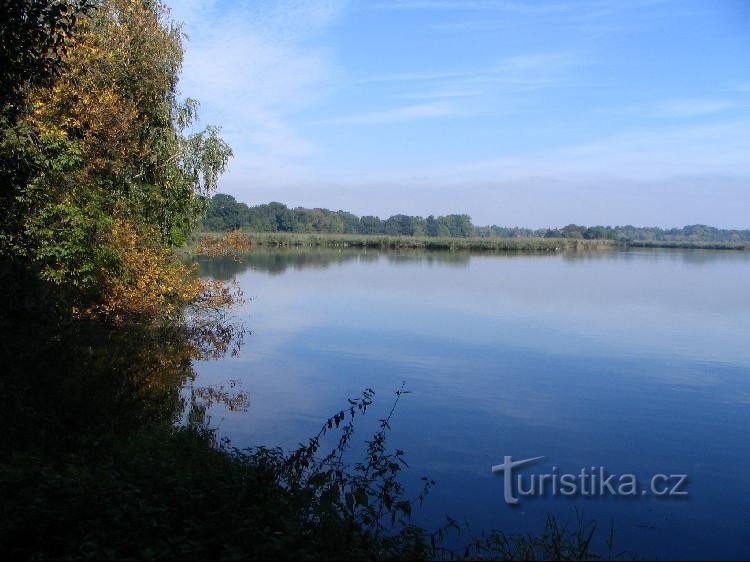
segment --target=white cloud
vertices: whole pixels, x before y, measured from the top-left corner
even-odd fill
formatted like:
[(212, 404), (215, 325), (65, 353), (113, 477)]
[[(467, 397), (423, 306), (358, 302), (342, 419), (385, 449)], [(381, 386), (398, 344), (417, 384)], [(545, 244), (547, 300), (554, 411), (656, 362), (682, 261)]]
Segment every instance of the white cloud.
[[(354, 81), (354, 86), (367, 86), (375, 84), (390, 92), (386, 98), (412, 100), (424, 102), (368, 110), (312, 121), (312, 124), (347, 125), (364, 125), (388, 123), (398, 123), (415, 120), (474, 116), (488, 113), (497, 116), (500, 110), (494, 101), (499, 96), (515, 93), (522, 94), (531, 90), (559, 86), (564, 83), (570, 68), (588, 62), (582, 56), (571, 52), (553, 52), (549, 53), (532, 53), (507, 57), (492, 65), (474, 70), (438, 70), (372, 75)], [(509, 100), (503, 100), (502, 107), (506, 110), (509, 104)], [(405, 86), (410, 91), (402, 91)]]
[(557, 83), (563, 75), (573, 67), (589, 63), (588, 59), (577, 53), (571, 52), (545, 52), (543, 53), (531, 53), (506, 57), (495, 64), (473, 70), (441, 70), (406, 72), (369, 76), (358, 79), (356, 84), (387, 83), (430, 83), (475, 84), (489, 83), (510, 86), (524, 86)]
[(736, 103), (728, 100), (716, 99), (702, 99), (694, 98), (692, 99), (678, 99), (668, 100), (659, 105), (655, 112), (655, 116), (670, 118), (685, 118), (698, 117), (722, 112), (736, 107)]
[(353, 87), (368, 87), (374, 85), (384, 92), (383, 99), (412, 100), (414, 104), (381, 108), (315, 121), (316, 124), (345, 124), (349, 125), (399, 122), (428, 118), (487, 115), (497, 116), (508, 111), (514, 98), (519, 99), (531, 91), (565, 86), (569, 81), (569, 75), (574, 67), (590, 63), (588, 59), (575, 52), (546, 52), (510, 56), (486, 67), (467, 70), (450, 69), (389, 73), (367, 76), (353, 81)]
[(526, 14), (555, 14), (569, 11), (576, 8), (575, 3), (562, 2), (558, 3), (516, 2), (505, 0), (390, 0), (383, 2), (374, 2), (368, 6), (375, 9), (404, 10), (487, 10)]
[(486, 72), (448, 71), (439, 71), (423, 72), (413, 72), (386, 74), (371, 76), (359, 79), (356, 83), (361, 84), (388, 82), (420, 82), (458, 78), (473, 77), (479, 75), (486, 74)]
[(338, 71), (334, 56), (314, 39), (338, 18), (345, 3), (329, 0), (283, 0), (226, 5), (215, 0), (191, 0), (176, 4), (172, 16), (179, 21), (184, 21), (184, 29), (188, 36), (183, 73), (180, 87), (184, 95), (200, 100), (202, 121), (223, 126), (225, 136), (235, 150), (235, 158), (230, 170), (242, 169), (260, 175), (276, 173), (276, 168), (316, 153), (316, 144), (301, 134), (294, 122), (293, 115), (315, 103), (337, 80)]
[(440, 99), (463, 98), (475, 97), (481, 94), (481, 91), (477, 90), (439, 90), (431, 90), (420, 92), (414, 92), (399, 94), (395, 94), (393, 97), (397, 99), (412, 100), (431, 100)]
[(444, 102), (429, 103), (408, 105), (377, 111), (365, 112), (322, 120), (314, 121), (313, 124), (321, 124), (334, 125), (341, 124), (350, 125), (357, 124), (366, 125), (373, 124), (396, 123), (421, 119), (452, 117), (458, 116), (463, 114), (459, 108)]
[(494, 179), (515, 181), (533, 177), (606, 179), (611, 178), (646, 180), (656, 180), (676, 176), (716, 174), (742, 174), (750, 176), (750, 137), (747, 133), (750, 122), (744, 121), (720, 121), (699, 126), (676, 126), (633, 129), (610, 135), (593, 138), (588, 142), (572, 144), (520, 154), (506, 153), (493, 158), (472, 161), (436, 162), (423, 169), (391, 170), (375, 176), (371, 172), (368, 177), (390, 182), (405, 178), (428, 185), (445, 185), (468, 181), (480, 182)]
[[(592, 69), (597, 53), (574, 42), (556, 49), (550, 43), (535, 52), (494, 59), (471, 58), (477, 66), (456, 66), (415, 59), (413, 71), (366, 75), (368, 66), (357, 66), (359, 77), (346, 75), (325, 35), (347, 7), (333, 0), (288, 0), (260, 1), (182, 0), (176, 3), (174, 18), (184, 21), (189, 36), (182, 85), (183, 94), (200, 99), (202, 120), (221, 125), (236, 155), (220, 188), (248, 201), (278, 200), (292, 204), (321, 205), (369, 213), (409, 212), (418, 213), (468, 211), (481, 222), (517, 222), (540, 225), (569, 221), (626, 222), (640, 216), (644, 222), (663, 222), (665, 204), (686, 206), (680, 213), (670, 210), (670, 221), (739, 224), (747, 214), (750, 142), (748, 117), (730, 120), (728, 111), (748, 108), (741, 96), (732, 103), (730, 94), (750, 90), (748, 83), (707, 98), (677, 98), (634, 110), (629, 122), (644, 122), (643, 117), (659, 118), (658, 126), (627, 129), (607, 136), (591, 129), (588, 142), (564, 142), (545, 150), (527, 148), (528, 141), (516, 149), (496, 150), (496, 157), (472, 161), (470, 156), (430, 156), (430, 138), (424, 140), (407, 170), (401, 156), (389, 154), (386, 134), (372, 141), (372, 159), (359, 158), (356, 141), (351, 152), (340, 157), (316, 142), (334, 142), (343, 125), (351, 126), (348, 139), (374, 125), (450, 118), (505, 115), (520, 109), (538, 91), (554, 95), (559, 87), (583, 88), (578, 72)], [(532, 11), (533, 3), (415, 0), (399, 3), (402, 9), (472, 7)], [(593, 2), (596, 13), (573, 3), (568, 19), (599, 21), (599, 12), (617, 9), (617, 2)], [(339, 114), (306, 112), (334, 92), (345, 95)], [(536, 118), (529, 122), (546, 144), (558, 137)], [(677, 176), (705, 179), (681, 197)], [(601, 112), (606, 131), (614, 128), (623, 108)], [(305, 128), (312, 124), (337, 125), (317, 138), (310, 136), (324, 130)], [(550, 111), (549, 128), (555, 127), (555, 107), (538, 106), (540, 112)], [(712, 122), (698, 125), (687, 118), (712, 116)], [(499, 134), (512, 135), (512, 120)], [(562, 11), (568, 3), (544, 5)], [(379, 155), (376, 142), (383, 142), (384, 151)], [(589, 210), (583, 217), (575, 214), (583, 207)], [(369, 10), (374, 3), (356, 4)]]
[(745, 81), (747, 82), (742, 82), (735, 85), (731, 90), (742, 93), (750, 93), (750, 81)]

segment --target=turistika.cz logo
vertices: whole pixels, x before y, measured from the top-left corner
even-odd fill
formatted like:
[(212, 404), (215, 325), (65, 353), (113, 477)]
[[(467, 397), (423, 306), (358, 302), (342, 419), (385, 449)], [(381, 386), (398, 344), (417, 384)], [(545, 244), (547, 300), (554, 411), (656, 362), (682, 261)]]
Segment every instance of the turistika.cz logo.
[(589, 496), (637, 497), (651, 495), (661, 498), (685, 498), (689, 493), (685, 490), (689, 478), (684, 474), (654, 474), (649, 480), (648, 485), (644, 486), (634, 474), (609, 474), (604, 467), (584, 467), (577, 473), (561, 473), (555, 465), (549, 473), (521, 474), (522, 468), (539, 463), (545, 456), (513, 461), (511, 456), (505, 456), (502, 464), (492, 466), (492, 472), (504, 476), (504, 499), (507, 504), (514, 505), (519, 503), (519, 497), (535, 497), (547, 495), (571, 497), (578, 496)]

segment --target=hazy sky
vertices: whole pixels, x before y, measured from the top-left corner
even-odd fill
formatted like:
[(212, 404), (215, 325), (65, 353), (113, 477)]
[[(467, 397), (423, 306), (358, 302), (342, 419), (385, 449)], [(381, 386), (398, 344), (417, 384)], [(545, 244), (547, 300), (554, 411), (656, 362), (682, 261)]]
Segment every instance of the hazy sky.
[(541, 227), (571, 223), (680, 226), (697, 222), (750, 229), (750, 0), (558, 0), (546, 2), (535, 0), (271, 0), (267, 1), (171, 0), (174, 18), (183, 22), (188, 37), (181, 92), (200, 101), (202, 122), (220, 124), (236, 155), (219, 189), (251, 204), (276, 200), (292, 205), (321, 206), (367, 214), (468, 212), (476, 223)]

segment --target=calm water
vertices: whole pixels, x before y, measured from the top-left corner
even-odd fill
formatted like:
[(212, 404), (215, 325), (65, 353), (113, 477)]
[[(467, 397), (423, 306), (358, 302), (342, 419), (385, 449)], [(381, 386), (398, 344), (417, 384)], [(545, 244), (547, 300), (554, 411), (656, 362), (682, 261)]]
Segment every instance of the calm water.
[[(409, 481), (425, 473), (438, 482), (418, 518), (421, 524), (440, 525), (447, 514), (470, 523), (474, 532), (494, 527), (510, 531), (540, 530), (547, 512), (573, 520), (576, 508), (601, 523), (603, 536), (614, 519), (617, 546), (637, 551), (641, 556), (734, 558), (750, 556), (750, 446), (750, 255), (744, 252), (638, 251), (568, 256), (511, 256), (290, 250), (257, 252), (239, 263), (228, 260), (201, 261), (201, 274), (239, 282), (248, 300), (237, 313), (251, 332), (238, 356), (198, 365), (200, 383), (209, 384), (237, 378), (251, 399), (246, 413), (212, 409), (212, 421), (238, 446), (265, 444), (292, 447), (316, 432), (323, 420), (368, 386), (378, 393), (375, 408), (361, 426), (360, 438), (391, 405), (392, 393), (404, 380), (409, 391), (397, 409), (389, 445), (407, 451)], [(688, 499), (559, 497), (525, 498), (514, 508), (503, 502), (503, 478), (490, 472), (507, 454), (519, 459), (545, 455), (544, 461), (524, 472), (580, 472), (582, 467), (603, 466), (610, 474), (634, 473), (647, 485), (653, 473), (689, 474)]]

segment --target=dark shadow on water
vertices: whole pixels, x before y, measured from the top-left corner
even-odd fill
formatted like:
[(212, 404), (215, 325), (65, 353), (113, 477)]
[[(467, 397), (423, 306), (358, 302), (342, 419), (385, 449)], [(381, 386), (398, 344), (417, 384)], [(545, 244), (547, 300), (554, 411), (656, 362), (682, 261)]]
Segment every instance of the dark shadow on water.
[(82, 440), (102, 441), (134, 432), (153, 424), (173, 424), (187, 415), (190, 399), (183, 390), (194, 378), (193, 360), (218, 358), (241, 345), (243, 329), (221, 314), (196, 317), (191, 321), (135, 319), (117, 324), (99, 319), (73, 316), (65, 300), (43, 285), (30, 279), (20, 280), (2, 271), (6, 289), (0, 314), (0, 393), (3, 397), (0, 419), (3, 428), (0, 439), (0, 452), (7, 454), (33, 449), (40, 450), (65, 449)]

